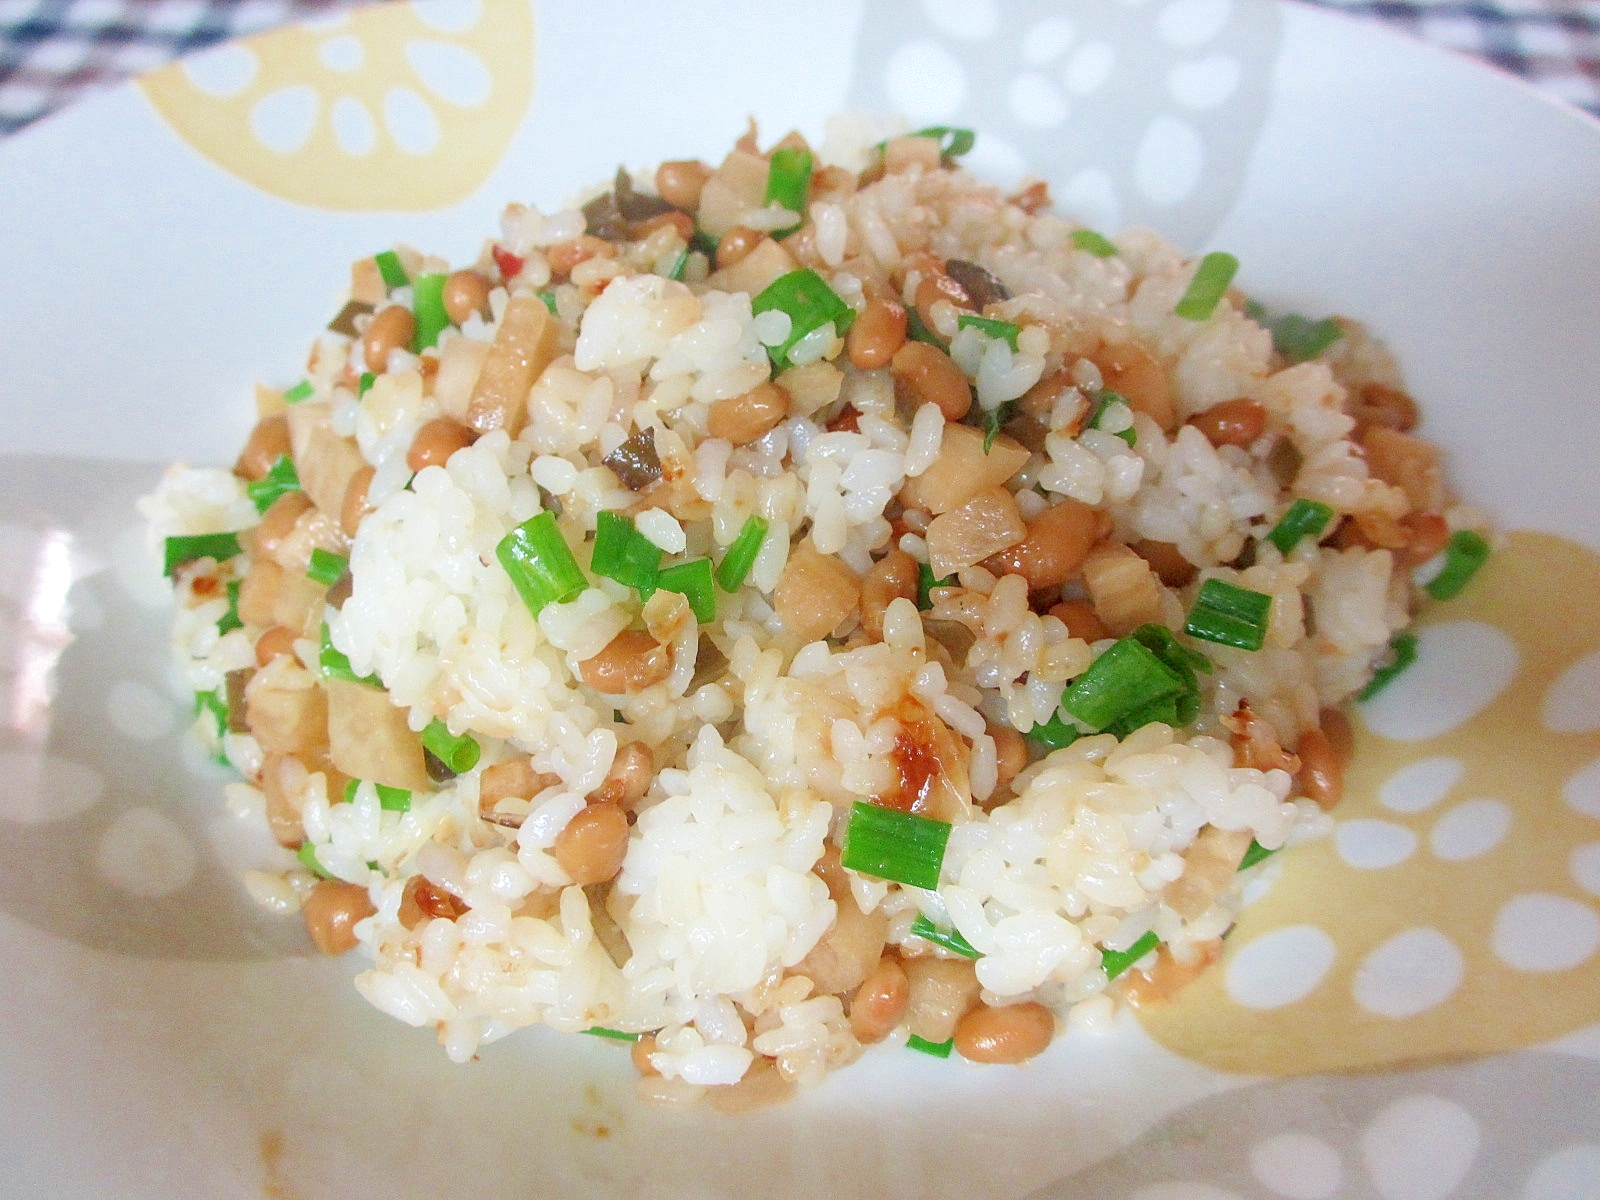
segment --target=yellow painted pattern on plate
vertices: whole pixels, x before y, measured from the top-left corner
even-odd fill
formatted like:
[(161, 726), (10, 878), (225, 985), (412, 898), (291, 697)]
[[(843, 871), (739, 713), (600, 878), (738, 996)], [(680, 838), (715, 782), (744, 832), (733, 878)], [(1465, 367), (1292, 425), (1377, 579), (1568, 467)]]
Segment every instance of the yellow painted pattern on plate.
[[(1515, 532), (1460, 598), (1428, 607), (1419, 625), (1472, 620), (1492, 624), (1517, 646), (1521, 667), (1508, 686), (1480, 713), (1440, 736), (1406, 743), (1380, 737), (1357, 721), (1357, 745), (1337, 819), (1370, 818), (1408, 827), (1417, 837), (1417, 849), (1396, 865), (1368, 870), (1346, 864), (1331, 837), (1289, 849), (1270, 891), (1242, 914), (1220, 962), (1170, 1001), (1141, 1011), (1138, 1018), (1158, 1041), (1188, 1057), (1230, 1071), (1284, 1075), (1370, 1069), (1490, 1053), (1533, 1045), (1600, 1021), (1600, 953), (1565, 969), (1528, 971), (1509, 966), (1494, 950), (1495, 923), (1507, 901), (1530, 892), (1559, 897), (1594, 911), (1597, 898), (1580, 887), (1568, 865), (1574, 848), (1600, 843), (1600, 820), (1578, 811), (1564, 799), (1563, 787), (1579, 771), (1600, 761), (1600, 731), (1551, 732), (1542, 719), (1547, 693), (1569, 667), (1600, 647), (1600, 555), (1553, 535)], [(1466, 969), (1447, 1000), (1398, 1019), (1370, 1012), (1356, 999), (1358, 969), (1370, 953), (1404, 931), (1423, 928), (1441, 932), (1459, 949)], [(1266, 1010), (1247, 1008), (1230, 997), (1226, 972), (1243, 949), (1266, 934), (1301, 925), (1316, 926), (1331, 937), (1338, 953), (1321, 983), (1296, 1002)], [(1460, 861), (1444, 861), (1429, 850), (1432, 827), (1455, 803), (1482, 797), (1500, 799), (1512, 810), (1509, 830), (1492, 850)], [(1445, 796), (1416, 813), (1396, 812), (1378, 803), (1379, 786), (1407, 764), (1442, 756), (1457, 759), (1465, 769)]]
[(230, 70), (206, 72), (204, 62), (172, 64), (145, 77), (139, 84), (158, 112), (189, 145), (216, 165), (276, 197), (318, 208), (345, 211), (437, 209), (460, 200), (484, 183), (504, 154), (530, 105), (534, 83), (534, 24), (529, 0), (483, 0), (446, 9), (384, 3), (358, 10), (348, 17), (270, 32), (207, 53), (225, 55)]

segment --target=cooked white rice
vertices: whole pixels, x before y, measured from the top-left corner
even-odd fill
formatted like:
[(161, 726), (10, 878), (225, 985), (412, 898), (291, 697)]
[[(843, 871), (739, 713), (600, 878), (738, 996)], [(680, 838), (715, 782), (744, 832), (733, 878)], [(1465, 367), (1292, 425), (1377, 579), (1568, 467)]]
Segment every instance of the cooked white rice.
[[(253, 872), (247, 886), (267, 906), (327, 919), (320, 896), (341, 896), (367, 966), (356, 985), (375, 1008), (433, 1029), (453, 1060), (530, 1023), (639, 1036), (642, 1093), (675, 1102), (739, 1084), (755, 1099), (854, 1059), (869, 1034), (856, 990), (874, 965), (915, 978), (888, 1041), (962, 1039), (963, 1012), (1030, 1005), (1102, 1020), (1103, 994), (1151, 997), (1214, 951), (1239, 909), (1238, 859), (1251, 841), (1268, 852), (1327, 825), (1296, 756), (1370, 676), (1418, 602), (1411, 569), (1469, 517), (1436, 485), (1426, 447), (1374, 412), (1399, 386), (1384, 352), (1349, 321), (1336, 351), (1291, 364), (1232, 291), (1203, 320), (1176, 316), (1198, 262), (1148, 231), (1127, 230), (1104, 258), (1027, 192), (1010, 201), (941, 158), (931, 138), (898, 138), (876, 160), (841, 127), (814, 172), (804, 215), (767, 205), (769, 163), (750, 134), (702, 184), (699, 229), (757, 249), (720, 267), (653, 196), (606, 193), (623, 214), (510, 208), (473, 269), (488, 302), (423, 345), (399, 346), (372, 365), (372, 307), (315, 342), (302, 399), (262, 390), (262, 428), (276, 430), (308, 496), (259, 513), (248, 488), (266, 468), (247, 454), (236, 472), (175, 467), (142, 507), (156, 539), (238, 530), (241, 553), (180, 566), (174, 644), (189, 687), (209, 698), (196, 725), (246, 778), (230, 792), (265, 811), (296, 865)], [(911, 309), (970, 388), (970, 424), (989, 425), (1018, 464), (994, 500), (1022, 530), (1064, 503), (1093, 509), (1095, 563), (1039, 587), (984, 549), (919, 604), (904, 582), (859, 588), (894, 550), (925, 566), (951, 539), (947, 518), (918, 504), (937, 482), (952, 420), (899, 364), (866, 365), (842, 327), (873, 306)], [(1210, 664), (1196, 681), (1197, 719), (1100, 734), (1058, 708), (1065, 688), (1137, 627), (1163, 626)], [(666, 562), (723, 558), (753, 516), (768, 524), (746, 577), (703, 623), (674, 590), (645, 593), (589, 569), (600, 513), (623, 511)], [(839, 866), (854, 805), (909, 809), (952, 826), (934, 889)], [(580, 564), (586, 589), (531, 613), (496, 553), (510, 533), (547, 511)], [(1262, 595), (1271, 609), (1261, 650), (1223, 647), (1182, 632), (1202, 582), (1215, 578)], [(849, 309), (779, 352), (799, 318), (751, 302), (778, 275), (811, 267)], [(607, 803), (627, 810), (626, 841), (604, 881), (574, 881), (564, 833)], [(549, 312), (546, 347), (506, 410), (480, 404), (514, 325)], [(661, 668), (613, 695), (584, 680), (602, 651), (647, 633)], [(349, 747), (387, 719), (342, 710), (384, 694), (410, 767), (358, 769)], [(416, 736), (439, 725), (482, 749), (476, 766), (418, 782)], [(1266, 537), (1297, 497), (1329, 505), (1332, 521), (1284, 555)], [(421, 309), (420, 284), (385, 288), (370, 259), (353, 270), (353, 297), (378, 308)], [(416, 470), (407, 458), (443, 417), (463, 434), (455, 451)], [(783, 406), (748, 437), (717, 432), (752, 395)], [(1259, 428), (1235, 440), (1206, 432), (1221, 403), (1245, 404)], [(303, 579), (316, 551), (349, 559), (334, 598)], [(1377, 426), (1424, 461), (1380, 470), (1366, 444)], [(917, 992), (929, 961), (961, 984), (955, 1012)], [(1115, 981), (1102, 963), (1154, 934), (1161, 944)], [(617, 466), (647, 431), (658, 463), (636, 479)], [(413, 282), (449, 267), (401, 247), (396, 258)], [(329, 682), (324, 636), (349, 667), (365, 684)], [(617, 792), (624, 765), (648, 751), (637, 795)], [(1036, 739), (1064, 723), (1081, 737), (1053, 753)], [(912, 932), (917, 920), (958, 936), (955, 951)], [(845, 602), (793, 600), (797, 579)], [(353, 474), (368, 466), (349, 526)], [(1035, 739), (1018, 774), (1017, 734)]]

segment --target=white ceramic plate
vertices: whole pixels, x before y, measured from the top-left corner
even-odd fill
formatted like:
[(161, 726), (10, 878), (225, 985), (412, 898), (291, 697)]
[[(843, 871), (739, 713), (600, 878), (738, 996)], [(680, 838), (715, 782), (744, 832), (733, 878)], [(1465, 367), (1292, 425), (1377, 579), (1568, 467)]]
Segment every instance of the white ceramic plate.
[[(1091, 1197), (1169, 1200), (1594, 1196), (1600, 1187), (1600, 485), (1600, 126), (1481, 68), (1311, 9), (1245, 0), (824, 0), (802, 21), (786, 6), (720, 0), (689, 7), (501, 2), (381, 6), (355, 18), (220, 49), (74, 108), (0, 146), (0, 549), (0, 620), (9, 716), (0, 741), (0, 1190), (20, 1198), (587, 1196)], [(721, 152), (752, 113), (771, 137), (848, 106), (979, 129), (972, 166), (1006, 182), (1028, 169), (1048, 179), (1061, 206), (1104, 228), (1146, 222), (1193, 248), (1237, 252), (1242, 286), (1272, 303), (1366, 319), (1396, 349), (1459, 488), (1513, 533), (1469, 596), (1425, 616), (1423, 664), (1363, 712), (1361, 757), (1334, 839), (1286, 855), (1218, 967), (1171, 1010), (1098, 1036), (1067, 1036), (1027, 1069), (985, 1068), (880, 1050), (785, 1108), (739, 1119), (649, 1110), (634, 1103), (626, 1054), (600, 1040), (527, 1031), (454, 1068), (428, 1036), (376, 1015), (348, 987), (356, 964), (307, 958), (297, 926), (255, 913), (233, 878), (257, 841), (218, 801), (223, 775), (191, 751), (165, 659), (163, 599), (130, 508), (167, 459), (227, 463), (249, 424), (253, 381), (293, 382), (310, 335), (331, 313), (351, 259), (399, 241), (470, 258), (508, 198), (549, 204), (626, 164)]]

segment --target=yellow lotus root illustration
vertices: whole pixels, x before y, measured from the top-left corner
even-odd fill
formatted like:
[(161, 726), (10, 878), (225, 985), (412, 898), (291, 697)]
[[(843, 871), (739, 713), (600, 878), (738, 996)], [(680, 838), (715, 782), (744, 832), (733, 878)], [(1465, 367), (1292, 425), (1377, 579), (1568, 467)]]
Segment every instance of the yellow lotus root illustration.
[(1169, 1000), (1140, 1010), (1140, 1020), (1158, 1041), (1186, 1056), (1229, 1071), (1283, 1075), (1361, 1069), (1495, 1052), (1541, 1043), (1600, 1021), (1600, 604), (1600, 555), (1557, 536), (1513, 532), (1460, 598), (1431, 606), (1420, 620), (1418, 662), (1356, 715), (1356, 749), (1332, 836), (1284, 851), (1277, 878), (1234, 928), (1219, 963)]
[(525, 0), (427, 1), (418, 5), (382, 4), (212, 48), (150, 74), (140, 82), (145, 95), (181, 138), (213, 163), (271, 194), (301, 204), (332, 210), (427, 210), (458, 202), (485, 181), (504, 153), (529, 107), (533, 90), (534, 34), (531, 6)]

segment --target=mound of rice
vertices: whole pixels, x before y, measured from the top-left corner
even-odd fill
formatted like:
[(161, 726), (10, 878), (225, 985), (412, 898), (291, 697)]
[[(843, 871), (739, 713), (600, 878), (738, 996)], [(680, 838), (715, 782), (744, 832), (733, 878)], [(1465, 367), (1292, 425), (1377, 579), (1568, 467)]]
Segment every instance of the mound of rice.
[[(436, 1033), (452, 1060), (532, 1023), (630, 1038), (647, 1097), (736, 1107), (776, 1098), (883, 1041), (1010, 1063), (1042, 1052), (1061, 1019), (1102, 1024), (1118, 1000), (1155, 1003), (1217, 956), (1254, 861), (1327, 826), (1347, 731), (1336, 709), (1373, 678), (1459, 533), (1480, 522), (1451, 498), (1388, 355), (1353, 322), (1272, 318), (1229, 287), (1229, 259), (1197, 260), (1141, 229), (1109, 241), (1051, 213), (1042, 183), (1005, 197), (959, 168), (960, 135), (892, 135), (841, 120), (820, 152), (793, 136), (762, 152), (752, 128), (720, 165), (671, 162), (550, 216), (513, 203), (476, 262), (462, 269), (403, 247), (354, 264), (348, 305), (314, 344), (302, 384), (258, 391), (260, 420), (235, 470), (174, 468), (143, 507), (180, 599), (173, 640), (205, 739), (242, 774), (229, 802), (259, 810), (285, 850), (245, 882), (266, 905), (302, 913), (319, 948), (366, 956), (355, 986), (377, 1009)], [(1253, 609), (1243, 641), (1207, 630), (1202, 587)], [(1145, 672), (1121, 707), (1093, 691), (1127, 657)]]

